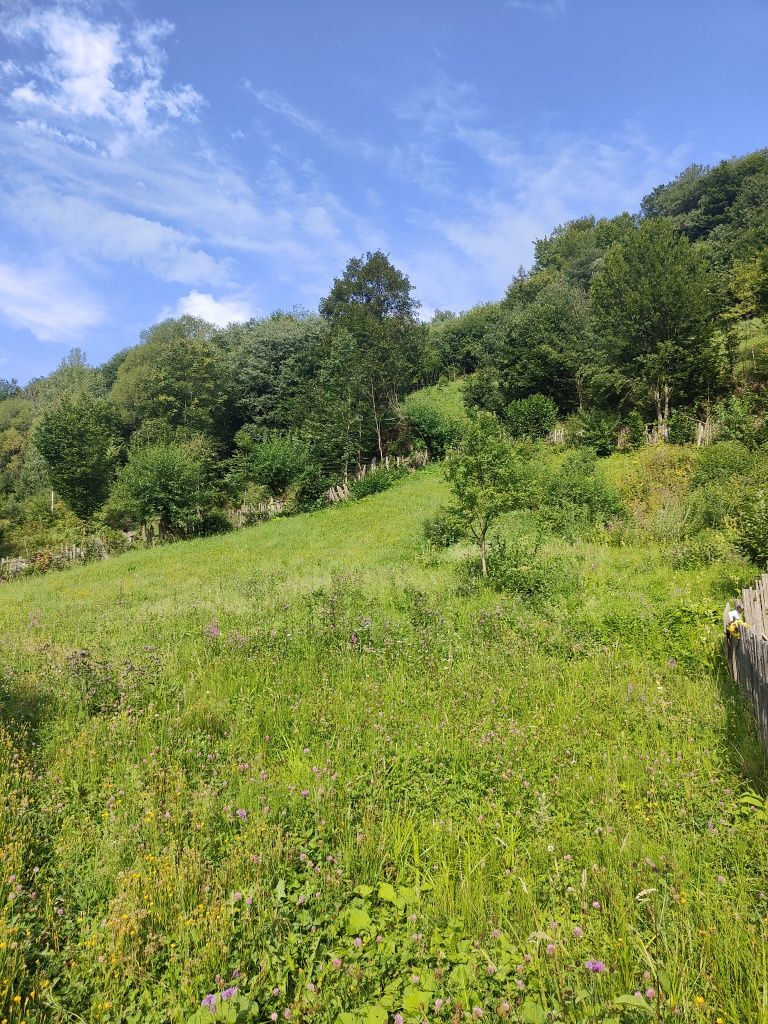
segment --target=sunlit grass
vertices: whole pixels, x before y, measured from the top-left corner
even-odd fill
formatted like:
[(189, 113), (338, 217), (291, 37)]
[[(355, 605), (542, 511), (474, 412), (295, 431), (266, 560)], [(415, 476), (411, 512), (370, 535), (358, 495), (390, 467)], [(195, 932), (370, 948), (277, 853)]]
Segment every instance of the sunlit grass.
[[(370, 499), (228, 535), (125, 556), (1, 589), (0, 627), (5, 653), (1, 709), (10, 744), (4, 748), (0, 942), (0, 1015), (11, 1021), (187, 1021), (207, 994), (218, 994), (218, 1016), (259, 1003), (251, 1018), (329, 1021), (462, 1020), (464, 1014), (525, 1021), (766, 1021), (766, 818), (738, 801), (747, 786), (763, 792), (765, 763), (719, 656), (718, 612), (745, 567), (737, 563), (674, 570), (666, 550), (650, 544), (549, 541), (548, 550), (566, 557), (580, 584), (543, 604), (481, 590), (456, 593), (458, 550), (434, 553), (423, 546), (419, 524), (447, 495), (436, 466)], [(622, 455), (608, 469), (629, 494), (648, 468)]]

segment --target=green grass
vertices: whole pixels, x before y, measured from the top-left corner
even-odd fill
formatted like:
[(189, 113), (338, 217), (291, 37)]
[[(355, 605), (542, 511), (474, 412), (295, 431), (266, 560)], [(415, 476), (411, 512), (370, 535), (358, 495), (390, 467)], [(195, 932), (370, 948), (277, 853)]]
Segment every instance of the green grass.
[[(569, 561), (581, 584), (542, 604), (479, 589), (457, 592), (456, 566), (464, 549), (433, 553), (420, 541), (420, 523), (447, 495), (438, 466), (365, 500), (219, 537), (142, 552), (1, 588), (3, 762), (0, 844), (0, 1021), (150, 1022), (287, 1019), (298, 1021), (456, 1021), (478, 1017), (519, 1021), (768, 1021), (765, 878), (768, 865), (765, 813), (739, 801), (747, 790), (765, 791), (765, 762), (719, 655), (719, 609), (746, 571), (740, 562), (674, 570), (667, 549), (651, 543), (548, 542), (548, 551)], [(631, 497), (654, 469), (623, 455), (610, 462), (609, 475)], [(239, 989), (213, 1016), (199, 1002), (228, 984)], [(589, 960), (604, 962), (605, 973), (584, 968)]]

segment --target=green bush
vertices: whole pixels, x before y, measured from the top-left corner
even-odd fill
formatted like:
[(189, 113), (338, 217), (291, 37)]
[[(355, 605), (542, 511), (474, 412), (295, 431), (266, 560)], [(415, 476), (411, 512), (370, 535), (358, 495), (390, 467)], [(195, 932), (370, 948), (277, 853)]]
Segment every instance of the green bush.
[(601, 456), (608, 456), (616, 449), (620, 426), (620, 417), (616, 414), (598, 409), (587, 409), (580, 412), (569, 421), (568, 428), (568, 438), (570, 443), (577, 446), (590, 448)]
[(586, 529), (606, 524), (625, 515), (625, 509), (617, 493), (604, 478), (599, 468), (596, 455), (590, 450), (581, 450), (567, 454), (561, 466), (545, 483), (540, 518), (549, 527), (567, 536), (574, 536)]
[(737, 548), (754, 563), (764, 569), (768, 566), (768, 490), (761, 488), (743, 492), (736, 522), (735, 541)]
[[(515, 595), (534, 605), (539, 605), (575, 590), (578, 586), (578, 576), (572, 563), (567, 559), (560, 556), (549, 555), (540, 551), (540, 536), (522, 536), (511, 541), (503, 538), (496, 539), (489, 544), (488, 573), (485, 584), (499, 593)], [(473, 556), (461, 562), (458, 568), (460, 593), (468, 593), (482, 584), (480, 556)]]
[(544, 438), (555, 427), (558, 416), (558, 407), (551, 398), (540, 394), (535, 394), (526, 398), (513, 400), (507, 406), (504, 417), (508, 430), (512, 437), (517, 439), (527, 437), (534, 439)]
[(739, 441), (731, 440), (717, 442), (701, 448), (691, 476), (691, 486), (698, 487), (711, 483), (721, 483), (736, 476), (741, 476), (748, 472), (752, 465), (753, 457), (746, 445)]
[(442, 457), (448, 449), (459, 442), (469, 419), (462, 403), (461, 392), (456, 385), (451, 385), (439, 385), (412, 393), (403, 402), (401, 408), (411, 426), (414, 435), (423, 442), (433, 456)]
[(627, 447), (634, 449), (640, 448), (644, 443), (645, 439), (645, 423), (641, 413), (637, 410), (632, 410), (627, 416), (624, 426), (626, 431), (626, 443)]
[(677, 444), (691, 444), (695, 439), (698, 420), (693, 414), (686, 410), (675, 409), (670, 415), (668, 421), (668, 439), (670, 443)]
[(447, 548), (461, 540), (465, 535), (462, 525), (450, 509), (445, 508), (440, 510), (433, 516), (424, 521), (422, 528), (424, 538), (432, 545), (437, 548)]
[(407, 475), (407, 470), (400, 467), (378, 469), (369, 473), (349, 486), (350, 497), (354, 499), (360, 499), (386, 490), (399, 480)]

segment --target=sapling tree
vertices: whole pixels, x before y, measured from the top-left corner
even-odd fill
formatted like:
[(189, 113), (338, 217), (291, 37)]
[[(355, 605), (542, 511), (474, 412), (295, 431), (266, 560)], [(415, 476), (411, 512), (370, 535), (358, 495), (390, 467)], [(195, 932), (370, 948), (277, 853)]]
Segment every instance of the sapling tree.
[(498, 419), (490, 413), (478, 413), (467, 429), (460, 445), (449, 452), (446, 462), (446, 477), (452, 490), (453, 500), (449, 508), (449, 515), (476, 544), (479, 551), (483, 577), (488, 575), (488, 545), (489, 533), (494, 524), (503, 514), (529, 506), (533, 476), (527, 450), (511, 443)]

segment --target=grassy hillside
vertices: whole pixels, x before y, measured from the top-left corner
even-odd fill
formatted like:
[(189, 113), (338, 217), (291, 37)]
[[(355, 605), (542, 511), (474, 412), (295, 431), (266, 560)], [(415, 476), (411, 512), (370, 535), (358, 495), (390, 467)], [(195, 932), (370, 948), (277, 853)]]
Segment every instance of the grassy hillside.
[[(551, 601), (505, 596), (460, 583), (461, 547), (435, 553), (420, 541), (420, 523), (446, 496), (437, 466), (362, 501), (216, 538), (147, 551), (2, 588), (0, 599), (3, 817), (0, 821), (0, 1015), (10, 1022), (355, 1021), (502, 1019), (529, 1021), (768, 1021), (765, 878), (768, 864), (765, 812), (741, 798), (766, 786), (765, 763), (719, 657), (719, 614), (746, 566), (736, 562), (682, 568), (658, 542), (548, 542)], [(650, 455), (611, 459), (610, 474), (640, 508)], [(652, 498), (660, 508), (685, 466), (683, 458)]]

